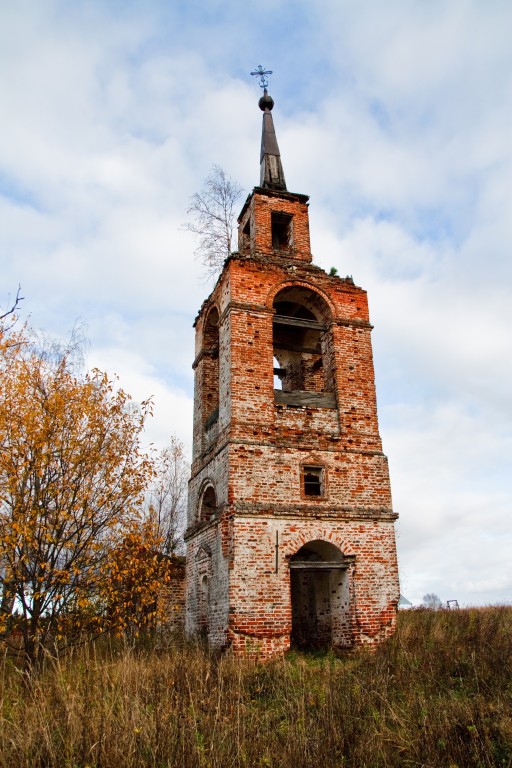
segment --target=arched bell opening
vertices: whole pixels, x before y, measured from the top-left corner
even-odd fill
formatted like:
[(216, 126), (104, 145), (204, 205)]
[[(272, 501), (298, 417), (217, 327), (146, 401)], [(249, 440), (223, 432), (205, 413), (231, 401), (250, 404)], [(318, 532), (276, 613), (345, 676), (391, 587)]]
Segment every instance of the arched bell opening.
[(334, 367), (332, 346), (330, 339), (329, 323), (331, 315), (329, 307), (323, 297), (311, 289), (300, 286), (288, 286), (277, 294), (273, 303), (274, 312), (273, 329), (274, 374), (277, 370), (282, 387), (274, 387), (285, 392), (325, 393), (334, 391)]
[(202, 393), (202, 404), (203, 426), (205, 430), (209, 429), (218, 421), (219, 409), (219, 314), (217, 308), (213, 305), (207, 316), (204, 324), (202, 350), (203, 356)]
[(330, 542), (319, 540), (314, 540), (304, 545), (289, 559), (290, 571), (292, 622), (291, 646), (302, 650), (325, 649), (333, 647), (346, 647), (351, 645), (350, 622), (350, 567), (355, 558), (344, 556), (341, 550)]

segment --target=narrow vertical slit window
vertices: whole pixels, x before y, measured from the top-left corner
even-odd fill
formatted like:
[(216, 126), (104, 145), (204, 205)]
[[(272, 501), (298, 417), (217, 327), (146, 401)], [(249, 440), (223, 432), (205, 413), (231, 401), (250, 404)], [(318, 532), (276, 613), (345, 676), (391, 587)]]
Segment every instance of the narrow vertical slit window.
[(209, 588), (208, 577), (207, 575), (203, 575), (200, 582), (199, 597), (199, 628), (200, 634), (206, 638), (208, 633), (209, 625)]
[(250, 217), (249, 217), (246, 222), (243, 228), (242, 233), (242, 251), (247, 251), (250, 247), (251, 234)]

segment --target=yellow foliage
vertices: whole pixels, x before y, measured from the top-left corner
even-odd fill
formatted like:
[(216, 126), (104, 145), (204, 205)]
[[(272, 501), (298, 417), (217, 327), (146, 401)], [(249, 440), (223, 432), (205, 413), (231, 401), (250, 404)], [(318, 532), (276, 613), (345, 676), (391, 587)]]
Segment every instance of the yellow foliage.
[(84, 374), (76, 372), (71, 349), (57, 351), (49, 346), (38, 347), (28, 329), (7, 332), (0, 327), (0, 581), (3, 610), (0, 614), (0, 631), (16, 628), (21, 632), (26, 653), (31, 658), (43, 646), (82, 631), (92, 623), (98, 625), (104, 598), (102, 580), (108, 562), (125, 537), (125, 530), (137, 530), (143, 496), (153, 475), (152, 461), (140, 448), (140, 434), (152, 404), (148, 400), (136, 409), (130, 407), (130, 396), (119, 387), (116, 380), (97, 370)]
[(159, 554), (161, 539), (158, 535), (157, 528), (152, 520), (146, 520), (132, 527), (118, 547), (112, 550), (103, 567), (101, 581), (104, 599), (108, 605), (107, 624), (117, 634), (126, 633), (137, 634), (142, 628), (153, 628), (162, 618), (162, 591), (170, 579), (170, 562), (168, 558)]

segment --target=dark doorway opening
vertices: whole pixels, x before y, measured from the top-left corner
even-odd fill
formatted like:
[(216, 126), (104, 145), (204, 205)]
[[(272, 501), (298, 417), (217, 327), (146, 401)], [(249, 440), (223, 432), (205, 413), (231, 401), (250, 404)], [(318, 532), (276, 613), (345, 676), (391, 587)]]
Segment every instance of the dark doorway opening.
[(291, 646), (302, 650), (325, 649), (333, 647), (349, 647), (352, 643), (350, 627), (349, 594), (349, 568), (354, 558), (348, 558), (334, 545), (326, 541), (316, 540), (303, 545), (295, 555), (290, 558), (290, 566), (292, 621)]

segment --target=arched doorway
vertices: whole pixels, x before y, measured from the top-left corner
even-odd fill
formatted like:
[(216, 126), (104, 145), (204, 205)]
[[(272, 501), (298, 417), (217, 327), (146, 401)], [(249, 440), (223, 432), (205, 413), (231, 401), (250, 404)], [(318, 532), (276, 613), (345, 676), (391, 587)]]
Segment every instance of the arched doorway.
[(292, 607), (292, 626), (291, 643), (293, 647), (301, 649), (344, 647), (351, 645), (350, 619), (350, 596), (349, 570), (354, 558), (344, 556), (340, 549), (327, 541), (315, 540), (304, 545), (290, 559), (291, 603)]

